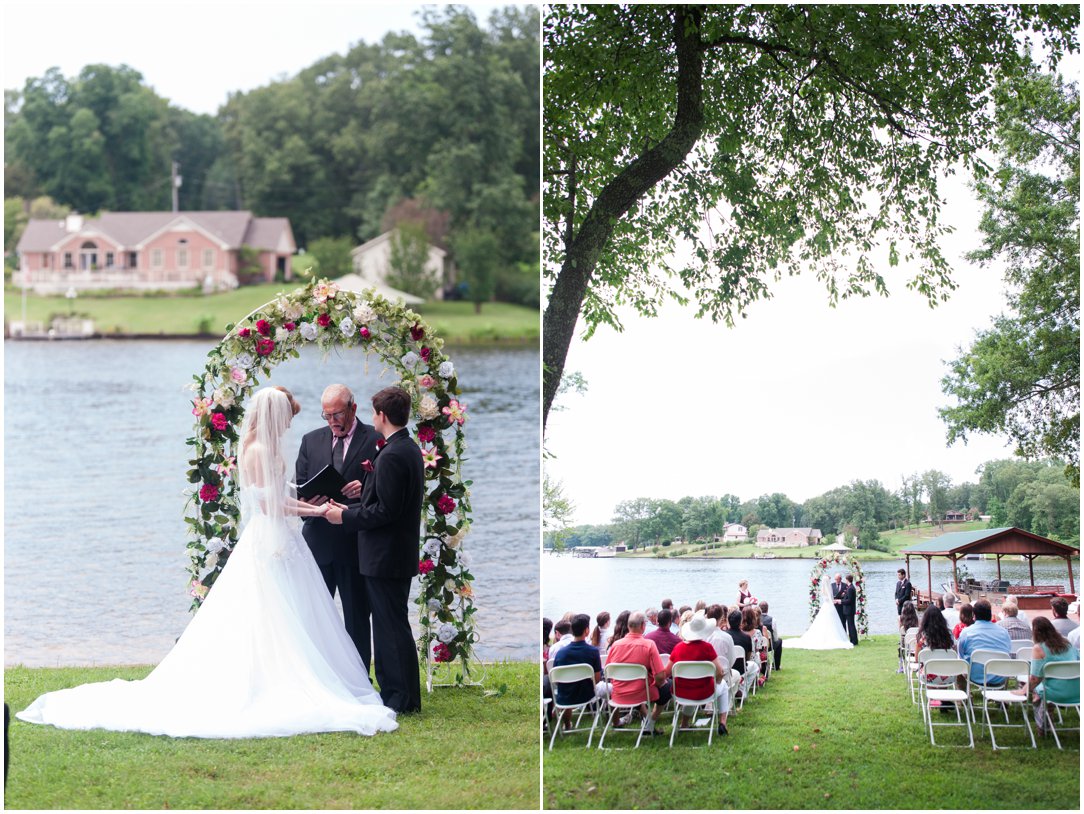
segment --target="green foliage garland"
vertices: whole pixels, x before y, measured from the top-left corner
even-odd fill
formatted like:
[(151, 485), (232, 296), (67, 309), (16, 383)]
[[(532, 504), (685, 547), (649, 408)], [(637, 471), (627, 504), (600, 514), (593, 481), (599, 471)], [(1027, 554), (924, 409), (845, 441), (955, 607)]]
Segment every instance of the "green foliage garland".
[(400, 377), (397, 383), (412, 395), (414, 431), (425, 460), (426, 491), (423, 506), (424, 531), (420, 553), (421, 591), (417, 600), (421, 629), (418, 644), (423, 661), (461, 662), (462, 674), (469, 676), (475, 641), (473, 589), (468, 556), (463, 550), (463, 540), (470, 528), (470, 481), (463, 481), (460, 468), (465, 448), (463, 425), (467, 418), (454, 367), (442, 350), (443, 343), (415, 313), (370, 291), (358, 295), (320, 279), (262, 306), (237, 324), (228, 326), (225, 338), (209, 353), (205, 371), (193, 377), (195, 433), (185, 442), (194, 448), (187, 476), (192, 486), (186, 514), (192, 611), (198, 609), (230, 556), (239, 535), (237, 456), (244, 405), (261, 376), (267, 376), (278, 363), (300, 356), (300, 346), (314, 343), (328, 353), (332, 347), (360, 347), (368, 354), (375, 354)]

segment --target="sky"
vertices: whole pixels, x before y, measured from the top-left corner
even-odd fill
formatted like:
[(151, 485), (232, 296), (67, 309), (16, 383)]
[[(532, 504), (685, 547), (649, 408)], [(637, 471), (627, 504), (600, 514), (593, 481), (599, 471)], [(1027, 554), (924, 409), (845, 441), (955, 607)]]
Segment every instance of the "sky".
[(979, 247), (979, 207), (961, 179), (953, 178), (942, 186), (947, 202), (943, 217), (957, 229), (942, 245), (959, 286), (948, 301), (931, 310), (922, 296), (905, 288), (906, 268), (883, 269), (891, 296), (847, 300), (830, 309), (824, 287), (811, 275), (787, 278), (771, 287), (775, 298), (754, 303), (733, 329), (694, 317), (694, 309), (670, 304), (655, 320), (622, 311), (623, 334), (603, 326), (589, 341), (574, 339), (565, 370), (582, 372), (588, 392), (561, 396), (564, 411), (551, 412), (546, 433), (547, 474), (561, 481), (575, 508), (574, 523), (609, 523), (617, 502), (638, 497), (663, 498), (733, 494), (744, 501), (780, 491), (798, 503), (855, 480), (879, 480), (887, 489), (898, 490), (902, 476), (937, 468), (957, 482), (976, 481), (975, 469), (987, 460), (1010, 457), (1013, 449), (1004, 440), (980, 435), (947, 448), (945, 427), (936, 410), (948, 401), (939, 388), (945, 364), (1005, 307), (1000, 267), (980, 268), (962, 259), (966, 252)]
[[(324, 56), (345, 52), (359, 41), (378, 43), (387, 31), (418, 31), (415, 12), (421, 4), (302, 1), (200, 0), (166, 0), (57, 2), (53, 0), (5, 0), (0, 5), (3, 51), (3, 89), (21, 89), (28, 77), (41, 77), (49, 67), (59, 67), (66, 78), (75, 77), (86, 64), (128, 65), (142, 73), (145, 83), (174, 105), (195, 113), (214, 114), (232, 91), (246, 91), (295, 74)], [(467, 3), (482, 25), (501, 3)]]

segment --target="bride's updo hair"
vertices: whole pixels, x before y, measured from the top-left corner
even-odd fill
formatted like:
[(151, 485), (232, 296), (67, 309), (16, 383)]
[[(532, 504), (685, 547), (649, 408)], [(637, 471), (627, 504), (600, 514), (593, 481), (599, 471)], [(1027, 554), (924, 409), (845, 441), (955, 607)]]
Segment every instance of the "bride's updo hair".
[(290, 390), (282, 386), (274, 386), (274, 389), (279, 391), (285, 394), (289, 400), (292, 410), (294, 416), (298, 415), (301, 409), (300, 405), (295, 398)]

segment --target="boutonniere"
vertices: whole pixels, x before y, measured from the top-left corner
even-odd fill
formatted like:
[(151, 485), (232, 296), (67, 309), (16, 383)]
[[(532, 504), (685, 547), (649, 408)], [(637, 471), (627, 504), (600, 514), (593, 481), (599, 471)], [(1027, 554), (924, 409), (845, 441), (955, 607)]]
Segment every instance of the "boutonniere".
[(362, 469), (367, 472), (374, 472), (374, 466), (371, 460), (367, 459), (361, 462)]
[(385, 438), (381, 438), (377, 440), (376, 445), (377, 450), (381, 449), (385, 446), (387, 442)]

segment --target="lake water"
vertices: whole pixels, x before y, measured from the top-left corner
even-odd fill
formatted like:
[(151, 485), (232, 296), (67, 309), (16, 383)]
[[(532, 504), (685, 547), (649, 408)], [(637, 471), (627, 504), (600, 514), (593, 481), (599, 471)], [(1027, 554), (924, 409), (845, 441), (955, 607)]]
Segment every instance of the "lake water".
[[(38, 666), (158, 662), (189, 622), (183, 510), (190, 447), (183, 443), (192, 431), (191, 393), (183, 388), (204, 368), (209, 342), (101, 341), (83, 342), (5, 342), (5, 608), (5, 663)], [(539, 579), (539, 365), (537, 349), (453, 349), (446, 351), (455, 364), (469, 414), (464, 477), (472, 480), (473, 528), (464, 545), (473, 557), (480, 659), (536, 659)], [(319, 396), (326, 384), (342, 380), (356, 392), (364, 420), (368, 395), (393, 382), (376, 357), (367, 360), (361, 350), (334, 352), (326, 359), (316, 350), (278, 366), (267, 383), (288, 386), (304, 407), (290, 430), (289, 446), (296, 448), (303, 433), (320, 425)]]
[[(556, 555), (548, 552), (543, 555), (543, 615), (554, 621), (570, 610), (592, 615), (604, 610), (615, 616), (624, 609), (644, 610), (651, 606), (659, 607), (662, 599), (671, 598), (676, 606), (695, 606), (697, 600), (732, 605), (737, 601), (739, 580), (748, 578), (750, 591), (759, 599), (767, 600), (782, 637), (799, 636), (809, 625), (809, 581), (813, 560), (763, 560), (741, 559), (699, 560), (675, 559), (575, 558), (567, 554)], [(871, 635), (897, 632), (894, 596), (897, 569), (905, 564), (901, 561), (873, 561), (861, 564), (866, 583), (867, 603)], [(1042, 557), (1034, 562), (1036, 583), (1061, 583), (1068, 589), (1068, 572), (1063, 560)], [(1003, 558), (1001, 567), (1003, 579), (1028, 582), (1028, 564)], [(931, 560), (934, 591), (939, 591), (942, 583), (951, 583), (951, 567), (947, 559)], [(997, 573), (995, 560), (968, 561), (965, 567), (978, 579), (994, 579)], [(927, 589), (926, 564), (911, 558), (912, 581), (916, 588)], [(1075, 561), (1073, 580), (1079, 591), (1079, 561)]]

